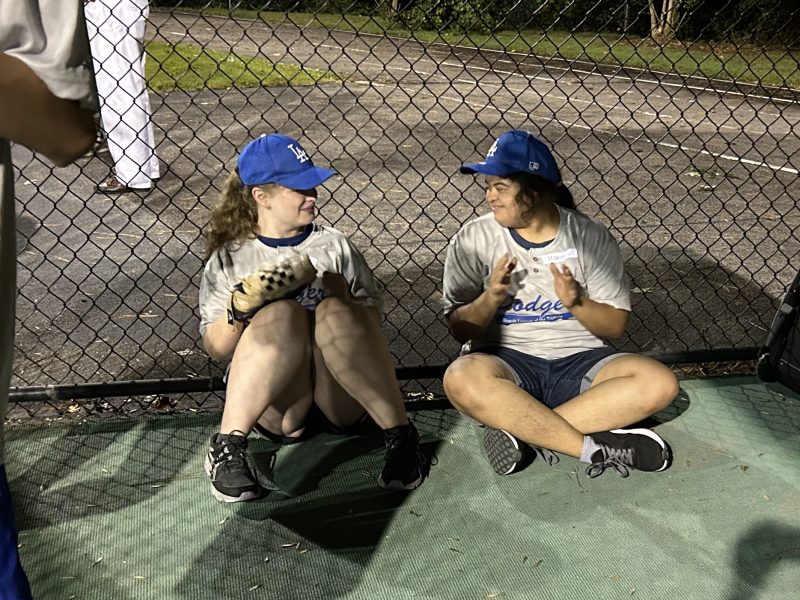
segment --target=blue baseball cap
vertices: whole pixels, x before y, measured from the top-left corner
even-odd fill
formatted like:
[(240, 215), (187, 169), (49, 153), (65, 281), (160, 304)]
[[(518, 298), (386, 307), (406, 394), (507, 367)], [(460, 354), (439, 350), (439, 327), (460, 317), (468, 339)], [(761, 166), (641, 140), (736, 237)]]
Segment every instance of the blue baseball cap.
[(298, 190), (314, 189), (336, 173), (327, 169), (316, 167), (299, 142), (288, 136), (280, 134), (264, 135), (250, 142), (239, 155), (237, 163), (239, 177), (243, 184), (251, 186), (272, 183), (276, 183), (288, 188)]
[(540, 140), (532, 134), (524, 131), (512, 130), (501, 135), (494, 143), (488, 152), (485, 160), (477, 163), (464, 164), (460, 169), (461, 173), (480, 173), (486, 175), (504, 177), (516, 173), (527, 173), (539, 176), (555, 184), (561, 183), (561, 176), (554, 158), (548, 147)]

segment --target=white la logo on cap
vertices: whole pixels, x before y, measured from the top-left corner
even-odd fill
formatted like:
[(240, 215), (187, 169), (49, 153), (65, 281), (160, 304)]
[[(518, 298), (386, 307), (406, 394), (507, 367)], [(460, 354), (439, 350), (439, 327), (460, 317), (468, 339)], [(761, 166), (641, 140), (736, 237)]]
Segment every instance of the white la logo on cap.
[(288, 147), (292, 152), (300, 163), (304, 163), (308, 160), (308, 156), (302, 148), (295, 148), (294, 144), (289, 144)]
[(497, 150), (498, 143), (497, 139), (493, 144), (489, 150), (487, 154), (487, 158), (494, 157), (495, 154)]

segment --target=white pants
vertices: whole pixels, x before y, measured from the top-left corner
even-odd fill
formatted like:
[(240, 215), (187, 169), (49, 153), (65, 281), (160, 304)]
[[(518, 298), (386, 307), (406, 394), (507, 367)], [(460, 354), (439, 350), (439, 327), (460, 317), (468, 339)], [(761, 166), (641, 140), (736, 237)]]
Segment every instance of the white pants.
[(149, 98), (145, 84), (143, 42), (149, 6), (146, 0), (96, 0), (85, 5), (87, 25), (94, 65), (97, 89), (100, 100), (101, 116), (117, 178), (128, 187), (142, 189), (152, 188), (152, 180), (159, 177), (159, 164), (156, 156)]

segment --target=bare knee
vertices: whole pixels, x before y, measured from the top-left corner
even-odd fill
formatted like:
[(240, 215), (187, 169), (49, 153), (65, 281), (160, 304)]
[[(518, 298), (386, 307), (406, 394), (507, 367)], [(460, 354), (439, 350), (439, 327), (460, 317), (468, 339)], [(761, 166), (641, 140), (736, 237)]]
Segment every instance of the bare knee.
[(305, 310), (296, 300), (280, 300), (270, 303), (261, 308), (251, 321), (252, 325), (266, 321), (279, 322), (290, 322), (304, 318), (306, 314)]
[(297, 302), (293, 300), (280, 300), (266, 305), (254, 316), (249, 325), (245, 330), (242, 336), (259, 343), (271, 343), (276, 341), (281, 344), (300, 339), (305, 340), (309, 338), (307, 311)]
[(355, 313), (354, 307), (337, 297), (327, 297), (318, 303), (315, 309), (315, 315), (317, 323), (323, 323), (333, 319), (339, 320), (353, 318)]
[(657, 362), (653, 367), (644, 371), (640, 376), (644, 382), (644, 388), (645, 392), (642, 396), (642, 401), (647, 404), (644, 408), (651, 414), (662, 410), (671, 404), (679, 392), (679, 383), (677, 377), (669, 368)]
[(471, 356), (462, 356), (448, 366), (443, 377), (443, 384), (444, 390), (451, 404), (460, 411), (468, 413), (480, 406), (482, 396), (479, 392), (479, 379), (486, 374), (483, 367), (478, 360)]
[(350, 335), (359, 336), (365, 345), (386, 344), (381, 332), (381, 317), (376, 309), (345, 301), (337, 297), (326, 297), (315, 308), (315, 334), (318, 345), (325, 346), (343, 335)]

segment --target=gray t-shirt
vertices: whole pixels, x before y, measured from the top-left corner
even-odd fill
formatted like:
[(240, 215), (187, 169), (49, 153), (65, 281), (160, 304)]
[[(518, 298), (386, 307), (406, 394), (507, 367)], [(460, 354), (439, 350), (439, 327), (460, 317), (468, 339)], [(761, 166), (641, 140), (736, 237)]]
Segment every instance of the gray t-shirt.
[(448, 315), (459, 306), (472, 302), (487, 288), (490, 274), (499, 259), (506, 253), (517, 257), (518, 263), (512, 274), (509, 301), (499, 308), (496, 316), (480, 339), (472, 341), (471, 349), (489, 345), (499, 345), (546, 359), (562, 358), (579, 352), (603, 346), (604, 342), (589, 332), (561, 302), (555, 292), (553, 277), (549, 270), (550, 263), (567, 265), (589, 299), (621, 309), (630, 310), (630, 291), (619, 246), (605, 226), (578, 212), (559, 207), (560, 223), (556, 236), (549, 244), (538, 247), (525, 241), (514, 231), (500, 225), (491, 213), (477, 218), (463, 226), (449, 244), (444, 271), (444, 314)]
[(304, 289), (298, 301), (310, 311), (327, 295), (320, 281), (324, 272), (340, 273), (347, 281), (354, 300), (362, 305), (382, 309), (379, 289), (373, 274), (362, 255), (343, 234), (334, 228), (312, 224), (306, 232), (293, 238), (278, 240), (263, 238), (253, 238), (232, 249), (227, 247), (217, 249), (206, 263), (202, 275), (199, 298), (200, 318), (200, 335), (204, 335), (209, 326), (225, 314), (230, 300), (231, 288), (243, 277), (256, 271), (264, 262), (277, 260), (288, 252), (299, 252), (307, 255), (317, 270), (317, 279)]
[(82, 2), (58, 0), (0, 0), (0, 51), (23, 61), (48, 87), (59, 98), (81, 101), (85, 107), (95, 109), (96, 105), (89, 66), (90, 53)]

